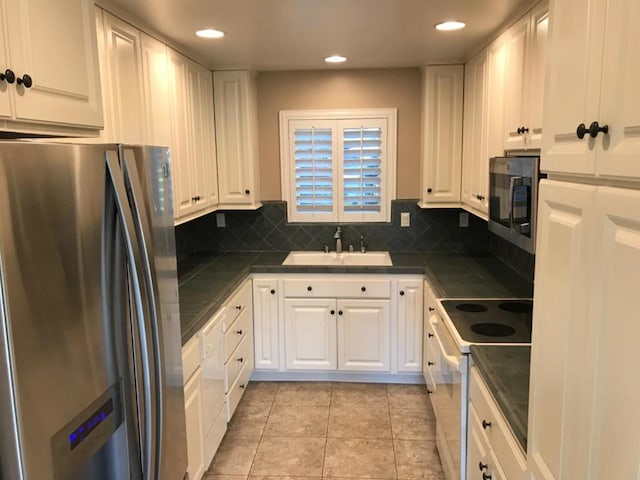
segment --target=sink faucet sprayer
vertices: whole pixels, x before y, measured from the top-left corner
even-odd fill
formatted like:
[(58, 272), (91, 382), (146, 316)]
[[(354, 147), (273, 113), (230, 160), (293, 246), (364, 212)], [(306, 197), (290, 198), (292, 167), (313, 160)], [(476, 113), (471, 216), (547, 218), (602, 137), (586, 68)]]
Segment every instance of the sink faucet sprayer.
[(334, 235), (334, 239), (336, 239), (336, 252), (338, 253), (342, 253), (341, 231), (341, 226), (337, 226), (336, 231)]

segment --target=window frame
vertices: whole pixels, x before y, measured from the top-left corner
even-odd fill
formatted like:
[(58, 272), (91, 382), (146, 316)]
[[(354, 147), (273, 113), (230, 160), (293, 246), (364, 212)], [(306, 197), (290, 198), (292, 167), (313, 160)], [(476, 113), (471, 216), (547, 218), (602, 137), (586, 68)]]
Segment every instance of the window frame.
[[(367, 223), (391, 221), (391, 202), (396, 199), (397, 143), (397, 108), (380, 108), (376, 109), (305, 110), (283, 110), (279, 112), (281, 187), (282, 198), (287, 202), (288, 221), (296, 223)], [(317, 121), (325, 126), (327, 121), (334, 121), (336, 127), (341, 120), (350, 121), (386, 121), (386, 135), (383, 139), (383, 151), (381, 197), (381, 211), (374, 213), (366, 212), (360, 213), (346, 212), (344, 208), (343, 187), (343, 154), (342, 150), (343, 136), (340, 128), (335, 128), (335, 134), (332, 145), (335, 159), (334, 172), (334, 211), (330, 213), (302, 213), (297, 211), (295, 193), (295, 161), (292, 150), (292, 133), (290, 126), (291, 122), (312, 124)]]

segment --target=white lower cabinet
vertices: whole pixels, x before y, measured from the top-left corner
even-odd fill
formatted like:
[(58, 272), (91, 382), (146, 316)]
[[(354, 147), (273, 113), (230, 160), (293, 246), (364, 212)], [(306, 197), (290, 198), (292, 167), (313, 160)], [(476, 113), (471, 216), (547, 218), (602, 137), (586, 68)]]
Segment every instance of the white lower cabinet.
[(187, 470), (189, 478), (198, 479), (203, 475), (205, 469), (204, 452), (204, 429), (202, 395), (202, 370), (200, 366), (187, 382), (184, 387), (187, 440), (188, 463)]
[(422, 331), (423, 313), (422, 276), (404, 277), (377, 275), (330, 274), (310, 275), (282, 274), (282, 275), (253, 275), (255, 367), (262, 379), (278, 380), (278, 372), (343, 372), (348, 376), (349, 372), (364, 374), (377, 372), (395, 374), (421, 373), (422, 369)]
[(290, 370), (333, 370), (337, 368), (336, 321), (336, 299), (285, 299), (284, 306), (285, 339), (286, 351), (286, 368)]
[(515, 438), (507, 422), (501, 413), (490, 392), (480, 375), (476, 367), (471, 367), (469, 378), (469, 393), (467, 443), (468, 447), (467, 460), (467, 480), (487, 480), (521, 480), (525, 478), (527, 465), (524, 452)]
[(370, 300), (354, 299), (354, 300), (337, 300), (338, 320), (337, 336), (338, 344), (338, 370), (369, 371), (390, 371), (390, 300)]
[(442, 383), (442, 376), (444, 365), (441, 356), (441, 350), (438, 346), (434, 330), (436, 324), (441, 320), (436, 305), (437, 300), (428, 281), (424, 281), (424, 289), (423, 352), (422, 370), (428, 392), (433, 393), (436, 389), (436, 384)]

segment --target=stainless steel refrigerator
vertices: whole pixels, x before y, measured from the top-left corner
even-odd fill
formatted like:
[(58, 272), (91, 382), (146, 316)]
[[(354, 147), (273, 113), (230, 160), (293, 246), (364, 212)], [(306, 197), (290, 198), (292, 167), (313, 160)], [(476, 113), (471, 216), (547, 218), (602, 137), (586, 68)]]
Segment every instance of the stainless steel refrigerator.
[(187, 467), (187, 460), (178, 297), (169, 153), (163, 148), (110, 145), (74, 145), (5, 141), (0, 147), (0, 480), (102, 479), (183, 480)]

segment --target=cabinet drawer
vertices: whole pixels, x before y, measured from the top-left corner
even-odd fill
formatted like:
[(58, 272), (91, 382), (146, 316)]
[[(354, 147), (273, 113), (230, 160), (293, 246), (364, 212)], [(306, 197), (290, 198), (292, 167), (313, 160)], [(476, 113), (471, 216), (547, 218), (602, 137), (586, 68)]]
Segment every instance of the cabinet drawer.
[(232, 416), (235, 411), (240, 400), (249, 382), (249, 379), (252, 373), (252, 367), (250, 363), (246, 363), (242, 368), (235, 382), (232, 386), (227, 395), (227, 400), (226, 404), (227, 408), (227, 422), (230, 421)]
[(252, 343), (248, 335), (245, 335), (237, 349), (234, 351), (225, 365), (225, 390), (227, 393), (234, 382), (243, 366), (248, 363), (253, 364)]
[(290, 279), (284, 281), (284, 297), (334, 298), (391, 298), (391, 280), (375, 280), (363, 278), (362, 280), (342, 280), (338, 279), (314, 280)]
[(201, 364), (202, 353), (201, 340), (199, 335), (196, 335), (187, 342), (182, 349), (183, 383), (186, 383), (191, 376)]
[(470, 373), (469, 392), (470, 404), (478, 415), (481, 425), (483, 420), (492, 425), (483, 429), (492, 448), (508, 479), (524, 479), (526, 468), (526, 459), (509, 426), (497, 407), (494, 400), (476, 368), (472, 368)]
[(225, 304), (226, 315), (223, 324), (223, 330), (227, 331), (234, 322), (238, 316), (247, 311), (252, 311), (252, 283), (250, 280), (243, 284), (242, 286)]
[(247, 335), (252, 327), (252, 316), (250, 310), (244, 310), (236, 320), (235, 322), (231, 324), (225, 333), (224, 345), (225, 351), (224, 357), (226, 361), (237, 347), (242, 339)]

